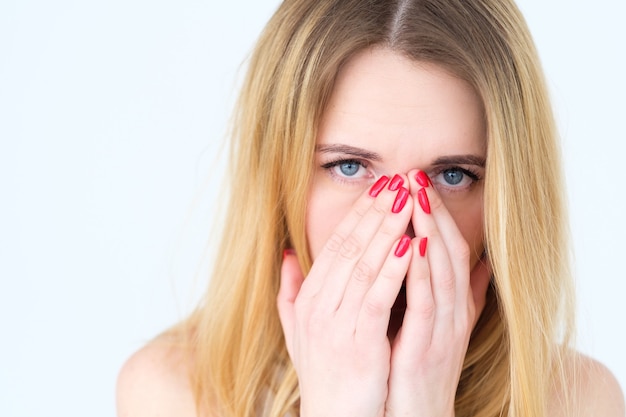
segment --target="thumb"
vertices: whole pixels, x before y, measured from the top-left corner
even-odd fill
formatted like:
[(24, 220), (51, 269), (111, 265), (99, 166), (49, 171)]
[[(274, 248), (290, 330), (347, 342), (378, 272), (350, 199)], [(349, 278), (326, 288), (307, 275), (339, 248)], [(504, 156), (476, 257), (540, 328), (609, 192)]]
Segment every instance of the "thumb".
[(290, 249), (285, 249), (283, 256), (280, 278), (280, 288), (277, 297), (277, 308), (283, 331), (285, 338), (286, 345), (289, 355), (292, 356), (292, 348), (294, 327), (295, 321), (294, 304), (304, 279), (297, 257), (294, 251)]

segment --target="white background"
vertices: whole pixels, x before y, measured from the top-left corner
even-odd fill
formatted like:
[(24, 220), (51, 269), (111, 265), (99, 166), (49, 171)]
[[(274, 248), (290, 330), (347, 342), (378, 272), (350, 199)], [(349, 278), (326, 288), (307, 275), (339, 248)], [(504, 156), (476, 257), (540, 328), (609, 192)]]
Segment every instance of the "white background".
[[(188, 312), (206, 282), (201, 262), (223, 166), (219, 149), (236, 89), (237, 71), (278, 0), (249, 1), (138, 0), (77, 1), (3, 0), (0, 4), (0, 416), (114, 416), (114, 387), (116, 375), (125, 358), (145, 342)], [(538, 45), (554, 100), (563, 140), (579, 290), (580, 348), (605, 362), (626, 386), (625, 294), (626, 212), (624, 156), (626, 152), (626, 60), (624, 56), (626, 1), (598, 0), (592, 3), (574, 0), (524, 0), (520, 3)]]

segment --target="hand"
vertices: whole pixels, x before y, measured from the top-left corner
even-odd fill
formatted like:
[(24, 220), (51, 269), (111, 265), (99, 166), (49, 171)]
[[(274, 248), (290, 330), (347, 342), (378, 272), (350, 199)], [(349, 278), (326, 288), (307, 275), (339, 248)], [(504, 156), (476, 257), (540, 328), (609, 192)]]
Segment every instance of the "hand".
[(484, 306), (486, 290), (490, 280), (490, 271), (486, 263), (480, 259), (470, 272), (470, 249), (433, 186), (422, 187), (415, 179), (416, 170), (409, 174), (411, 192), (415, 202), (412, 220), (416, 236), (413, 243), (414, 248), (406, 282), (407, 306), (402, 326), (392, 346), (389, 392), (385, 413), (390, 416), (428, 416), (449, 417), (454, 416), (454, 400), (471, 333), (479, 313)]
[[(358, 199), (353, 208), (338, 226), (316, 259), (306, 279), (302, 275), (295, 255), (289, 254), (284, 259), (281, 274), (281, 285), (277, 300), (278, 309), (288, 351), (298, 375), (301, 400), (301, 417), (334, 416), (383, 416), (387, 400), (391, 358), (391, 348), (387, 336), (390, 311), (407, 273), (412, 251), (408, 237), (403, 237), (413, 210), (413, 203), (406, 188), (401, 187), (399, 191), (390, 191), (382, 179), (371, 190), (379, 193), (376, 198), (366, 193)], [(406, 177), (398, 177), (406, 183)]]

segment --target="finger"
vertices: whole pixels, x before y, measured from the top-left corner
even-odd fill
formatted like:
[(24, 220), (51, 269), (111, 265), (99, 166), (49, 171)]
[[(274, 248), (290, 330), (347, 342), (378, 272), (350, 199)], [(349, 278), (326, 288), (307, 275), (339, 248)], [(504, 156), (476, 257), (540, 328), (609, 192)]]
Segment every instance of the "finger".
[[(358, 302), (348, 302), (346, 309), (343, 303), (345, 298), (352, 290), (359, 301), (375, 279), (394, 241), (399, 238), (406, 229), (409, 219), (410, 213), (405, 207), (408, 200), (408, 190), (403, 187), (391, 190), (387, 186), (378, 196), (349, 235), (344, 240), (338, 249), (329, 270), (328, 277), (319, 292), (318, 309), (335, 312), (342, 307), (345, 311), (349, 317), (356, 317)], [(402, 206), (401, 213), (393, 213)], [(372, 250), (365, 256), (371, 245)], [(350, 291), (346, 290), (350, 283)], [(350, 301), (356, 297), (348, 297)], [(390, 184), (394, 183), (393, 179)]]
[(358, 198), (353, 207), (337, 226), (314, 261), (302, 291), (302, 297), (309, 298), (315, 297), (326, 283), (329, 276), (329, 272), (334, 261), (344, 244), (347, 238), (352, 232), (373, 204), (377, 196), (381, 191), (380, 187), (385, 187), (389, 181), (388, 176), (382, 176), (370, 189), (365, 192)]
[[(445, 319), (447, 323), (453, 322), (457, 301), (457, 272), (454, 267), (445, 239), (433, 215), (432, 208), (427, 212), (423, 209), (424, 201), (420, 203), (420, 199), (428, 198), (425, 188), (420, 188), (422, 195), (415, 194), (416, 206), (413, 212), (412, 220), (417, 237), (425, 238), (424, 256), (420, 263), (428, 263), (428, 278), (430, 282), (430, 289), (434, 305), (434, 312), (439, 322)], [(418, 271), (423, 271), (425, 267), (413, 268)], [(407, 286), (407, 295), (410, 290)], [(411, 288), (411, 292), (416, 291)]]
[[(417, 189), (416, 200), (420, 202), (420, 207), (429, 209), (415, 210), (414, 221), (426, 230), (419, 232), (429, 237), (429, 248), (434, 249), (428, 253), (432, 272), (437, 284), (433, 286), (435, 292), (439, 291), (443, 298), (435, 298), (445, 302), (449, 302), (449, 296), (454, 295), (453, 303), (459, 307), (467, 302), (467, 295), (470, 289), (469, 280), (469, 272), (470, 250), (468, 245), (437, 191), (431, 186), (421, 187), (417, 181), (417, 174), (409, 176), (413, 189)], [(436, 247), (441, 244), (446, 252), (447, 263), (442, 264), (437, 263), (443, 258), (434, 255)], [(434, 234), (431, 239), (430, 233)], [(442, 274), (437, 273), (442, 270)]]
[[(394, 343), (401, 349), (409, 348), (414, 352), (422, 352), (430, 345), (436, 312), (436, 308), (431, 283), (431, 273), (428, 259), (425, 255), (428, 245), (428, 238), (419, 236), (414, 239), (416, 249), (409, 265), (406, 281), (406, 308), (401, 330)], [(409, 357), (417, 355), (409, 355)]]
[[(393, 252), (407, 228), (412, 211), (412, 203), (409, 197), (409, 190), (401, 186), (397, 193), (394, 202), (395, 210), (384, 212), (386, 208), (383, 202), (382, 213), (376, 214), (384, 216), (378, 229), (368, 230), (369, 226), (358, 227), (354, 233), (360, 239), (368, 241), (367, 246), (361, 257), (352, 268), (351, 276), (346, 286), (340, 308), (350, 317), (355, 318), (354, 312), (360, 310), (364, 298), (376, 280), (380, 279), (383, 265), (387, 260), (389, 254)], [(401, 281), (405, 277), (406, 270), (402, 270), (400, 276), (394, 278)], [(403, 244), (410, 244), (410, 240), (404, 239)], [(384, 273), (391, 272), (387, 269)]]
[(408, 269), (413, 252), (411, 237), (404, 235), (394, 243), (393, 250), (387, 256), (377, 278), (366, 293), (363, 300), (360, 304), (360, 309), (357, 317), (355, 337), (372, 339), (372, 335), (379, 335), (386, 338), (391, 310), (400, 290)]
[(295, 323), (295, 311), (294, 306), (301, 287), (304, 280), (297, 257), (294, 253), (285, 251), (281, 270), (279, 291), (277, 297), (277, 307), (279, 316), (285, 339), (286, 345), (289, 355), (293, 358), (292, 354), (293, 350), (293, 335)]

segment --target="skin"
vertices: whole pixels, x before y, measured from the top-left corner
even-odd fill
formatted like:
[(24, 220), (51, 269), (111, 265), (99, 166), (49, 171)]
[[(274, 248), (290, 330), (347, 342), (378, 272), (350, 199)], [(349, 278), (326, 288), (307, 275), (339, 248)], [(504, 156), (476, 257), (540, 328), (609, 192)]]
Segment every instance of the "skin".
[[(435, 161), (442, 156), (467, 155), (485, 157), (484, 128), (479, 100), (469, 86), (435, 65), (413, 62), (384, 49), (373, 49), (354, 57), (342, 70), (319, 130), (316, 174), (308, 197), (307, 232), (314, 264), (305, 280), (295, 254), (284, 257), (277, 303), (287, 347), (298, 374), (302, 417), (351, 415), (452, 417), (454, 396), (470, 332), (483, 305), (489, 272), (479, 255), (482, 251), (482, 181), (456, 192), (448, 188)], [(209, 414), (197, 411), (189, 377), (195, 361), (181, 345), (178, 334), (160, 336), (131, 356), (121, 369), (117, 384), (117, 415), (121, 417), (204, 416)], [(624, 417), (624, 400), (619, 385), (608, 369), (592, 359), (573, 352), (565, 365), (579, 389), (576, 398), (566, 396), (575, 386), (556, 387), (547, 416), (572, 417), (563, 412), (562, 401), (573, 401), (579, 417)], [(382, 174), (390, 177), (399, 173), (411, 195), (400, 213), (390, 213), (397, 193), (386, 188), (374, 199), (367, 191)], [(339, 182), (340, 167), (322, 168), (337, 158), (368, 162), (366, 169)], [(434, 184), (426, 188), (432, 213), (425, 214), (415, 197), (420, 187), (414, 178), (418, 168), (428, 173)], [(393, 254), (402, 235), (406, 233), (414, 240), (402, 257)], [(337, 151), (336, 144), (360, 148), (361, 158)], [(429, 237), (425, 257), (419, 256), (418, 243), (424, 237)], [(406, 277), (406, 303), (398, 296)], [(362, 150), (378, 156), (377, 160), (362, 158)], [(480, 166), (457, 165), (474, 170), (484, 177)]]
[[(434, 64), (413, 62), (387, 49), (370, 49), (352, 58), (340, 73), (320, 126), (317, 144), (317, 169), (310, 192), (307, 216), (307, 235), (314, 262), (306, 281), (290, 265), (284, 266), (278, 305), (288, 349), (299, 376), (302, 415), (356, 415), (365, 416), (420, 415), (453, 416), (455, 394), (472, 327), (483, 305), (490, 274), (485, 262), (481, 262), (483, 226), (482, 222), (485, 133), (481, 103), (471, 86)], [(367, 192), (377, 178), (399, 175), (412, 197), (397, 214), (390, 210), (400, 192), (385, 188), (375, 199)], [(399, 257), (395, 252), (403, 233), (413, 238), (411, 248)], [(416, 195), (421, 188), (430, 201), (430, 214), (420, 206)], [(432, 179), (432, 186), (421, 187), (415, 179), (419, 169)], [(418, 244), (427, 237), (426, 256), (419, 256)], [(406, 302), (400, 290), (406, 277)]]
[[(480, 100), (469, 85), (432, 64), (416, 63), (384, 49), (376, 49), (362, 53), (349, 62), (340, 74), (321, 123), (317, 145), (318, 168), (310, 191), (307, 218), (307, 234), (312, 257), (317, 257), (336, 226), (352, 207), (357, 199), (374, 181), (374, 177), (383, 175), (406, 174), (416, 168), (424, 170), (436, 184), (442, 199), (464, 237), (472, 246), (472, 263), (476, 262), (482, 250), (482, 180), (470, 187), (447, 185), (433, 163), (440, 157), (470, 155), (484, 160), (486, 154), (485, 129)], [(328, 170), (320, 166), (338, 159), (354, 159), (367, 165), (352, 177), (342, 175), (339, 167)], [(331, 149), (338, 145), (349, 146), (379, 155), (379, 160), (368, 159)], [(464, 164), (461, 168), (472, 169), (484, 178), (484, 167)]]

